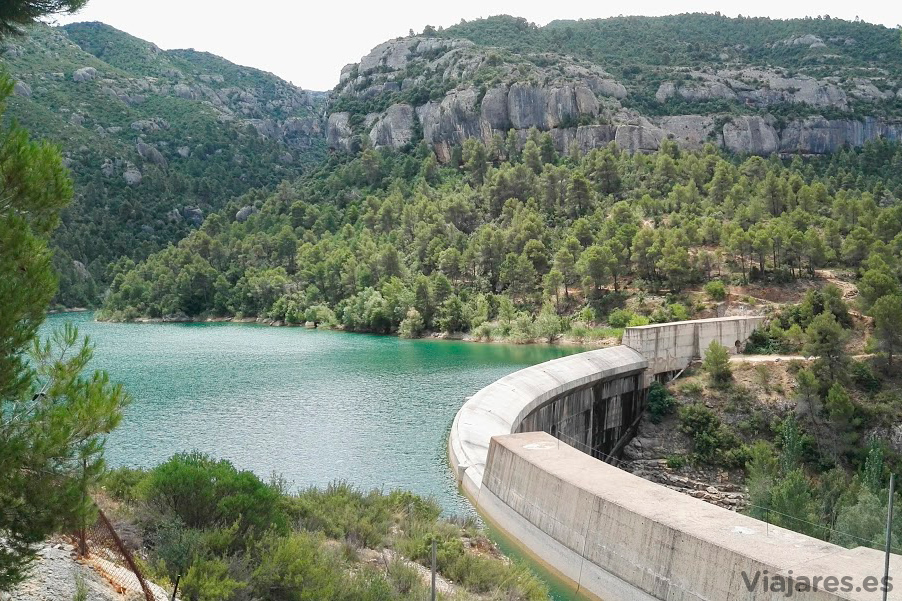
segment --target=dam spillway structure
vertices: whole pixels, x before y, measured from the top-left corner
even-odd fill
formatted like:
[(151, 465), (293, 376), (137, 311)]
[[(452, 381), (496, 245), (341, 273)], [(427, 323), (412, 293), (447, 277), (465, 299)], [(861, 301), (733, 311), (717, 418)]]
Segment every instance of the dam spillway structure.
[[(699, 358), (714, 340), (737, 353), (764, 317), (752, 316), (697, 320), (626, 328), (622, 345), (572, 355), (520, 370), (487, 386), (468, 399), (456, 415), (449, 438), (449, 459), (458, 483), (480, 513), (538, 561), (552, 569), (584, 596), (605, 601), (773, 601), (786, 598), (823, 601), (879, 599), (882, 593), (864, 589), (861, 583), (883, 576), (884, 553), (866, 547), (848, 549), (772, 525), (686, 495), (628, 473), (613, 466), (620, 451), (631, 438), (645, 408), (645, 392), (654, 380), (668, 380)], [(849, 579), (851, 586), (822, 587), (799, 586), (832, 576)], [(889, 599), (902, 600), (901, 586), (889, 592)], [(793, 589), (773, 591), (775, 578)], [(902, 556), (892, 555), (891, 567), (902, 567)]]

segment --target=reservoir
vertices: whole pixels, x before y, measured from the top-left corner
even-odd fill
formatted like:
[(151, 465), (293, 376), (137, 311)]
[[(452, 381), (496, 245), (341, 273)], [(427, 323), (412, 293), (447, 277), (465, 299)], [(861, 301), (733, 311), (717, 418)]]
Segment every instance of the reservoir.
[(449, 514), (473, 512), (470, 504), (459, 492), (447, 461), (447, 436), (454, 416), (466, 398), (491, 382), (518, 369), (581, 350), (574, 347), (490, 344), (428, 339), (406, 340), (394, 337), (250, 324), (216, 323), (190, 324), (117, 324), (94, 322), (92, 313), (51, 314), (42, 328), (42, 335), (70, 320), (97, 346), (91, 368), (107, 370), (113, 380), (123, 383), (134, 399), (118, 429), (110, 436), (105, 457), (111, 466), (153, 467), (177, 452), (197, 450), (231, 461), (239, 468), (252, 470), (264, 479), (277, 472), (295, 487), (322, 486), (343, 479), (361, 488), (402, 488), (436, 498)]

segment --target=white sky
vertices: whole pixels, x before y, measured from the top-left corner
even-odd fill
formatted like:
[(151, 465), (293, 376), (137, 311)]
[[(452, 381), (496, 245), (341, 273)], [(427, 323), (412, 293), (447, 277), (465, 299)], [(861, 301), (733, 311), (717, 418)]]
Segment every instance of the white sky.
[(766, 16), (784, 18), (825, 15), (852, 20), (857, 16), (866, 21), (896, 27), (902, 18), (895, 0), (879, 0), (859, 3), (835, 0), (760, 0), (750, 4), (717, 0), (640, 0), (624, 3), (572, 0), (565, 2), (530, 2), (506, 0), (405, 0), (392, 2), (256, 0), (238, 2), (234, 0), (90, 0), (86, 8), (75, 15), (59, 19), (60, 23), (83, 21), (101, 21), (167, 49), (188, 48), (212, 52), (236, 63), (266, 70), (307, 89), (326, 90), (337, 84), (341, 66), (356, 62), (374, 46), (386, 40), (407, 34), (409, 29), (419, 32), (428, 24), (447, 27), (460, 21), (500, 14), (520, 16), (541, 25), (556, 19), (598, 18), (624, 14), (659, 15), (688, 12), (721, 12), (726, 15)]

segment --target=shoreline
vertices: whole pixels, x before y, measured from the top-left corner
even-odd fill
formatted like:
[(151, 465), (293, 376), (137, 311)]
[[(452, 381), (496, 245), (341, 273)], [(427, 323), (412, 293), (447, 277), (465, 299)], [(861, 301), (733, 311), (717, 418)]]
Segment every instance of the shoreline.
[[(143, 317), (127, 320), (101, 319), (94, 318), (97, 322), (117, 324), (192, 324), (225, 323), (263, 325), (271, 327), (282, 327), (312, 329), (322, 329), (339, 332), (348, 333), (400, 337), (397, 333), (360, 332), (346, 330), (342, 327), (319, 327), (310, 322), (302, 323), (293, 323), (262, 317), (216, 317), (196, 318), (178, 316), (157, 318)], [(445, 340), (484, 344), (499, 344), (521, 346), (581, 347), (588, 350), (620, 344), (619, 340), (610, 337), (581, 341), (561, 336), (553, 342), (541, 340), (532, 340), (528, 342), (517, 342), (501, 337), (488, 340), (478, 339), (470, 333), (462, 333), (424, 332), (423, 334), (409, 340)], [(89, 312), (93, 309), (79, 309), (71, 311), (54, 311), (55, 314), (70, 312)]]

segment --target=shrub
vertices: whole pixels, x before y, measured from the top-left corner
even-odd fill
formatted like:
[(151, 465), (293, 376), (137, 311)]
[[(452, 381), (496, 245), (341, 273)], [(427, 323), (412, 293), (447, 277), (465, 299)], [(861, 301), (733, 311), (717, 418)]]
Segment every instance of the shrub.
[(674, 398), (664, 386), (658, 382), (653, 382), (647, 394), (647, 404), (652, 423), (659, 423), (664, 417), (673, 413), (676, 407), (676, 402)]
[(729, 385), (733, 377), (729, 362), (729, 352), (725, 347), (715, 340), (713, 340), (706, 351), (703, 363), (703, 369), (708, 372), (712, 385), (717, 388), (724, 388)]
[(637, 315), (633, 312), (625, 309), (616, 309), (609, 314), (608, 319), (610, 326), (617, 328), (626, 328)]
[(424, 321), (420, 313), (414, 308), (410, 308), (407, 312), (405, 317), (401, 322), (399, 326), (399, 335), (403, 338), (416, 338), (421, 334), (424, 328)]
[(203, 453), (176, 454), (169, 460), (150, 471), (142, 486), (142, 497), (149, 505), (166, 514), (176, 515), (188, 528), (239, 525), (239, 535), (250, 529), (260, 532), (273, 528), (283, 531), (287, 530), (287, 520), (283, 511), (279, 492), (263, 482), (250, 471), (239, 471), (227, 460), (216, 461)]
[(723, 301), (726, 297), (726, 288), (723, 282), (719, 280), (713, 280), (704, 285), (704, 292), (713, 300), (718, 301)]

